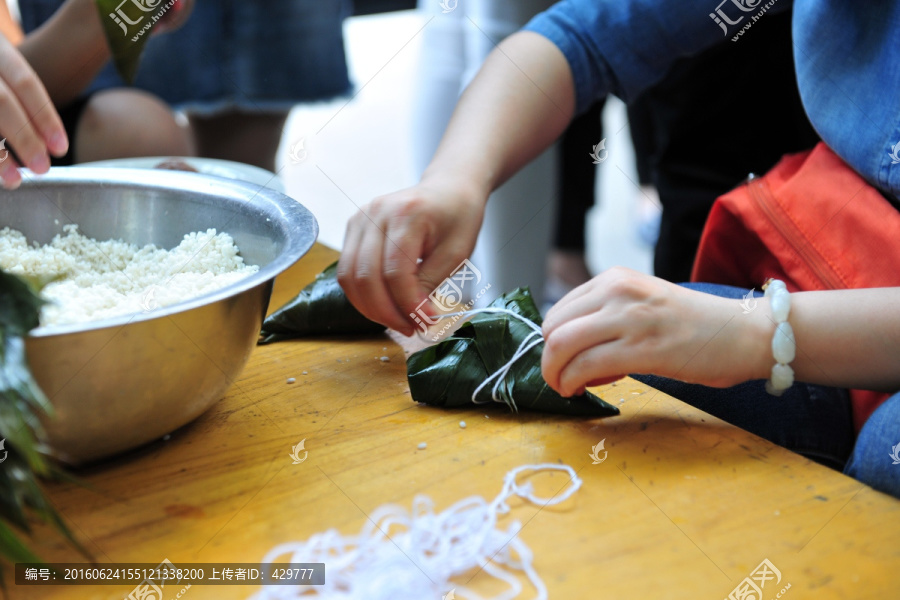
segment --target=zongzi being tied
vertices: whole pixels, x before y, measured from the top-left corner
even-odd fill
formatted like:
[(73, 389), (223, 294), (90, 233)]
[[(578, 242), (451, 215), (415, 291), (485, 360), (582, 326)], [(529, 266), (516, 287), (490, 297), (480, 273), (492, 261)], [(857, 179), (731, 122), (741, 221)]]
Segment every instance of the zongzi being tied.
[(568, 398), (562, 397), (548, 386), (541, 375), (541, 359), (543, 344), (540, 334), (541, 318), (528, 288), (518, 288), (496, 299), (485, 312), (479, 312), (445, 340), (411, 355), (407, 361), (407, 371), (411, 395), (414, 401), (441, 407), (469, 407), (476, 403), (490, 402), (496, 398), (514, 411), (525, 410), (572, 415), (598, 417), (618, 415), (618, 409), (590, 393)]

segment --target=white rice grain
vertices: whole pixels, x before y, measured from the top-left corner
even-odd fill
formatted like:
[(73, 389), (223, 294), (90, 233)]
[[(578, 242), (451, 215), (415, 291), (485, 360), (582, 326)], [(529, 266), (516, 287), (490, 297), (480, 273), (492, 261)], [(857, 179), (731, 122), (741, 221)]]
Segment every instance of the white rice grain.
[(0, 230), (0, 268), (14, 274), (59, 279), (45, 286), (42, 295), (50, 302), (42, 309), (41, 324), (46, 326), (86, 322), (163, 308), (220, 289), (258, 271), (258, 266), (245, 265), (230, 235), (211, 229), (187, 234), (179, 245), (171, 250), (160, 249), (151, 244), (141, 248), (120, 240), (96, 241), (79, 233), (77, 225), (66, 225), (63, 232), (45, 246), (29, 245), (25, 236), (21, 232), (7, 228)]

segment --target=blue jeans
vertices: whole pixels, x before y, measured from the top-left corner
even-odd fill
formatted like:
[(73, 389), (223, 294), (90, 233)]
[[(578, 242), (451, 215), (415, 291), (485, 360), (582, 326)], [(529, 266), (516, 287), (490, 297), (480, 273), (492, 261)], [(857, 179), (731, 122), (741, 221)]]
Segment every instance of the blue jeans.
[[(815, 461), (838, 470), (876, 489), (900, 498), (900, 464), (895, 465), (890, 457), (893, 447), (900, 444), (900, 393), (893, 395), (868, 419), (857, 437), (854, 432), (849, 394), (846, 389), (796, 383), (780, 397), (771, 396), (764, 389), (764, 380), (751, 381), (729, 388), (713, 388), (650, 375), (633, 375), (634, 378), (723, 420)], [(684, 284), (689, 288), (723, 297), (741, 299), (747, 290), (722, 285), (702, 284)]]

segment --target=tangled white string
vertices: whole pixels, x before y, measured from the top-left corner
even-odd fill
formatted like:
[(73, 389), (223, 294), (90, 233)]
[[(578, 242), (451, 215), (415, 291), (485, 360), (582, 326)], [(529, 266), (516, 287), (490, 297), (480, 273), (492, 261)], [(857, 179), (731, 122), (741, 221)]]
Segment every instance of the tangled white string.
[[(547, 589), (532, 565), (533, 556), (529, 547), (517, 537), (522, 525), (514, 520), (505, 531), (497, 527), (498, 516), (511, 511), (507, 501), (516, 495), (537, 506), (549, 506), (564, 502), (580, 488), (582, 482), (570, 466), (555, 464), (523, 465), (507, 473), (501, 493), (490, 503), (480, 496), (468, 497), (435, 515), (431, 499), (421, 495), (414, 497), (411, 513), (397, 505), (384, 505), (374, 511), (358, 536), (344, 536), (334, 529), (313, 536), (305, 542), (281, 544), (264, 556), (263, 563), (326, 563), (325, 586), (264, 586), (251, 600), (286, 600), (313, 597), (335, 600), (439, 600), (451, 590), (462, 600), (486, 600), (464, 585), (452, 582), (451, 578), (469, 573), (470, 579), (479, 569), (508, 585), (508, 589), (491, 600), (511, 600), (519, 596), (524, 588), (514, 572), (523, 572), (536, 591), (535, 600), (547, 600)], [(569, 476), (567, 487), (548, 499), (535, 496), (530, 482), (517, 483), (518, 476), (525, 471), (553, 471), (565, 471)]]
[[(472, 396), (472, 402), (476, 404), (482, 404), (487, 401), (479, 401), (477, 397), (481, 390), (492, 381), (494, 382), (491, 392), (492, 401), (503, 403), (504, 401), (498, 394), (501, 385), (508, 375), (514, 364), (536, 346), (544, 342), (541, 327), (526, 317), (509, 309), (489, 307), (451, 314), (436, 316), (437, 320), (458, 316), (462, 316), (467, 319), (479, 313), (500, 313), (512, 316), (523, 322), (531, 328), (532, 332), (525, 337), (510, 360), (487, 378), (477, 387)], [(511, 408), (517, 412), (516, 404), (512, 402)]]

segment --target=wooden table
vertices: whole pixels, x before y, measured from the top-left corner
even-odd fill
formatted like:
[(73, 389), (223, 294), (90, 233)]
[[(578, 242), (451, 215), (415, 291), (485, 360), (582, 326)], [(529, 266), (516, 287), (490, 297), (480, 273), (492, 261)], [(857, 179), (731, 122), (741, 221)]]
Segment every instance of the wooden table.
[[(415, 494), (428, 494), (440, 511), (466, 496), (496, 497), (506, 471), (526, 463), (565, 463), (575, 468), (585, 484), (566, 504), (541, 510), (517, 500), (500, 526), (515, 518), (525, 524), (521, 537), (535, 553), (535, 565), (555, 599), (723, 599), (766, 558), (782, 572), (782, 582), (765, 586), (764, 600), (790, 585), (782, 598), (900, 599), (900, 502), (631, 380), (598, 389), (602, 397), (623, 410), (620, 417), (598, 420), (510, 414), (485, 408), (452, 412), (420, 406), (409, 400), (403, 350), (386, 335), (365, 338), (302, 340), (257, 348), (243, 374), (224, 399), (199, 419), (159, 442), (79, 473), (94, 489), (65, 484), (50, 485), (51, 498), (82, 541), (103, 562), (256, 562), (278, 543), (303, 540), (330, 527), (356, 534), (375, 508), (389, 502), (409, 507)], [(337, 256), (334, 251), (318, 246), (277, 281), (271, 307), (279, 307)], [(132, 587), (11, 587), (11, 598), (122, 599)], [(39, 555), (53, 562), (81, 562), (81, 558), (46, 527), (37, 529), (33, 544)], [(248, 597), (255, 587), (194, 586), (182, 596), (189, 600)], [(538, 491), (559, 489), (564, 474), (535, 476)], [(590, 448), (605, 438), (607, 461), (592, 465)], [(296, 466), (288, 454), (304, 438), (309, 458)], [(482, 572), (469, 583), (477, 589), (493, 589)]]

